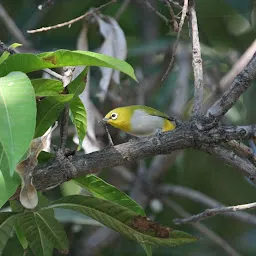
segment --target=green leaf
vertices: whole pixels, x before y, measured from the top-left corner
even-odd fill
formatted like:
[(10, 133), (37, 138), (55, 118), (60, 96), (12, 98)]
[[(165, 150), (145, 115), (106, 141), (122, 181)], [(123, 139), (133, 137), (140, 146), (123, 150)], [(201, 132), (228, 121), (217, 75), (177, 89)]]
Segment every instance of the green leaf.
[(132, 78), (137, 81), (134, 72), (133, 68), (127, 62), (108, 56), (97, 53), (86, 51), (76, 51), (62, 50), (58, 50), (54, 52), (50, 52), (42, 53), (37, 55), (24, 53), (16, 54), (11, 55), (5, 62), (0, 65), (0, 76), (3, 76), (7, 74), (12, 71), (21, 71), (26, 73), (47, 68), (54, 68), (66, 66), (96, 66), (107, 67), (119, 70), (124, 73), (128, 75)]
[[(0, 58), (0, 64), (1, 64), (9, 57), (10, 53), (11, 52), (5, 51), (4, 51)], [(20, 46), (21, 46), (23, 45), (18, 43), (14, 43), (10, 45), (9, 48), (13, 48), (14, 49)]]
[[(14, 225), (16, 226), (14, 226), (17, 237), (19, 241), (23, 248), (24, 249), (26, 249), (28, 246), (28, 242), (24, 234), (21, 230), (20, 226), (16, 224)], [(21, 203), (16, 200), (10, 200), (10, 206), (12, 210), (12, 212), (23, 212), (24, 210), (23, 205), (22, 207)]]
[(140, 243), (146, 244), (166, 246), (176, 246), (196, 241), (197, 239), (190, 235), (184, 232), (174, 230), (170, 232), (169, 238), (161, 238), (157, 237), (153, 234), (146, 234), (139, 231), (131, 227), (132, 222), (134, 217), (138, 216), (135, 212), (130, 210), (127, 208), (112, 202), (93, 197), (88, 197), (80, 195), (74, 195), (65, 197), (54, 202), (49, 206), (40, 210), (47, 210), (51, 208), (62, 208), (74, 210), (84, 214), (98, 221), (107, 226), (131, 239), (135, 240)]
[(0, 191), (1, 191), (0, 196), (0, 208), (7, 202), (9, 198), (13, 195), (20, 184), (21, 182), (19, 175), (16, 173), (11, 177), (9, 170), (10, 170), (9, 162), (1, 144), (0, 145)]
[(63, 227), (54, 217), (54, 216), (47, 211), (43, 213), (41, 212), (27, 212), (21, 216), (18, 220), (18, 222), (28, 241), (30, 247), (35, 255), (40, 256), (51, 256), (52, 254), (53, 247), (58, 248), (56, 249), (67, 251), (68, 249), (68, 242), (66, 234)]
[(89, 175), (85, 176), (84, 176), (74, 179), (75, 182), (82, 187), (86, 189), (94, 195), (95, 197), (107, 200), (128, 208), (129, 209), (142, 216), (146, 216), (145, 212), (144, 211), (139, 204), (136, 203), (136, 202), (123, 192), (117, 189), (117, 188), (98, 177), (92, 174)]
[[(17, 236), (12, 236), (8, 241), (2, 253), (1, 252), (1, 256), (8, 256), (12, 255), (19, 256), (24, 256), (24, 250), (21, 245), (19, 240), (18, 240)], [(27, 252), (26, 255), (27, 256), (28, 256)]]
[(71, 181), (64, 182), (64, 183), (60, 185), (60, 189), (62, 193), (63, 196), (74, 195), (80, 194), (81, 192), (81, 188), (80, 186), (76, 184), (71, 180)]
[(1, 64), (9, 57), (10, 53), (6, 51), (4, 51), (0, 58), (0, 64)]
[(86, 135), (87, 125), (87, 120), (86, 111), (82, 101), (81, 100), (81, 99), (77, 96), (73, 98), (69, 104), (70, 110), (71, 115), (70, 116), (73, 123), (75, 125), (79, 141), (79, 147), (80, 149), (82, 147), (82, 143)]
[(30, 144), (34, 134), (36, 119), (36, 104), (34, 91), (31, 83), (28, 77), (24, 74), (20, 72), (13, 72), (6, 76), (7, 77), (0, 78), (0, 115), (1, 119), (0, 132), (0, 142), (9, 162), (9, 170), (12, 175), (14, 173), (15, 167), (28, 148)]
[(63, 95), (52, 97), (48, 97), (39, 102), (37, 109), (37, 121), (35, 133), (34, 137), (36, 138), (42, 136), (47, 130), (58, 118), (61, 112), (64, 108), (65, 104), (73, 98), (73, 94), (66, 94), (68, 95)]
[(16, 49), (18, 47), (22, 46), (22, 44), (18, 43), (14, 43), (10, 45), (9, 48)]
[(31, 82), (34, 88), (35, 94), (35, 95), (40, 97), (49, 96), (58, 96), (64, 89), (62, 84), (59, 80), (47, 79), (39, 78), (41, 79), (35, 79), (31, 80)]
[(143, 243), (140, 244), (146, 253), (147, 256), (152, 256), (152, 246), (147, 244), (141, 244)]
[(19, 215), (19, 214), (14, 213), (10, 212), (4, 212), (0, 213), (0, 255), (1, 255), (8, 241), (11, 236), (15, 222), (17, 219)]
[(74, 94), (75, 96), (79, 96), (84, 90), (86, 85), (86, 81), (87, 77), (88, 67), (86, 67), (71, 83), (67, 86), (68, 92)]

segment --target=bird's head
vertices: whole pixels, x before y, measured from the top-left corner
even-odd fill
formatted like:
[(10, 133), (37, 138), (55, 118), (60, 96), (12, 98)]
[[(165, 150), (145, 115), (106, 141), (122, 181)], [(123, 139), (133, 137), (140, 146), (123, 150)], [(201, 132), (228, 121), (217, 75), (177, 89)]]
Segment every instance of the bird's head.
[(133, 111), (129, 108), (125, 107), (122, 107), (111, 110), (105, 117), (104, 117), (102, 121), (111, 125), (117, 128), (126, 132), (129, 132), (131, 129), (131, 118)]

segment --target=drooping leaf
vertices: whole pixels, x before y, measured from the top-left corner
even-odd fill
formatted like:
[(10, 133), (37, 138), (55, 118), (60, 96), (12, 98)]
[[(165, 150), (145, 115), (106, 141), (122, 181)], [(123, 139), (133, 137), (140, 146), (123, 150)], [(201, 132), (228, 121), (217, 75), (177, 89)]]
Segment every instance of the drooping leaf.
[(58, 96), (63, 90), (64, 89), (62, 84), (59, 80), (47, 79), (41, 78), (39, 79), (35, 79), (31, 80), (31, 82), (33, 86), (35, 91), (35, 95), (40, 97), (49, 96)]
[(49, 210), (43, 213), (41, 212), (27, 212), (22, 216), (18, 219), (18, 223), (26, 236), (30, 247), (35, 255), (42, 256), (52, 256), (52, 251), (54, 247), (60, 250), (68, 251), (68, 242), (66, 234), (62, 225), (54, 218), (53, 214), (49, 214)]
[(3, 251), (6, 244), (11, 236), (15, 222), (19, 216), (21, 214), (18, 214), (10, 212), (4, 212), (0, 213), (0, 255), (1, 255)]
[(126, 62), (112, 57), (92, 52), (86, 51), (76, 51), (62, 50), (58, 50), (54, 52), (50, 52), (42, 53), (37, 55), (31, 54), (25, 54), (21, 53), (12, 55), (7, 59), (0, 65), (0, 76), (3, 76), (7, 74), (12, 71), (21, 71), (26, 73), (47, 68), (54, 68), (66, 66), (96, 66), (107, 67), (119, 70), (124, 73), (128, 75), (135, 80), (136, 80), (133, 68)]
[(139, 204), (136, 203), (136, 202), (123, 192), (119, 190), (115, 187), (113, 185), (109, 184), (100, 178), (92, 174), (88, 175), (79, 177), (73, 180), (77, 183), (77, 184), (86, 189), (94, 195), (95, 197), (100, 198), (111, 201), (117, 204), (121, 205), (142, 216), (146, 216), (145, 212), (144, 211)]
[[(127, 47), (126, 38), (123, 31), (119, 25), (116, 20), (109, 16), (97, 15), (96, 13), (95, 18), (98, 23), (100, 32), (105, 39), (100, 48), (99, 51), (101, 54), (105, 54), (109, 56), (112, 56), (121, 60), (125, 60), (127, 55)], [(120, 83), (120, 72), (117, 70), (113, 71), (112, 69), (102, 67), (100, 68), (102, 75), (99, 85), (102, 91), (98, 95), (101, 100), (104, 100), (108, 90), (111, 79), (118, 84)]]
[(31, 83), (28, 77), (23, 72), (13, 72), (6, 76), (1, 78), (0, 79), (0, 143), (5, 153), (9, 163), (9, 170), (12, 176), (16, 165), (28, 148), (33, 137), (36, 121), (36, 104), (34, 91)]
[(64, 108), (65, 104), (73, 98), (73, 94), (65, 94), (67, 95), (63, 95), (52, 97), (48, 97), (39, 102), (37, 109), (37, 121), (35, 133), (34, 137), (36, 138), (42, 136), (47, 130), (58, 118), (61, 112)]
[(87, 120), (86, 111), (84, 106), (81, 100), (78, 96), (75, 96), (71, 101), (69, 105), (70, 107), (71, 119), (76, 128), (77, 133), (79, 141), (79, 148), (83, 147), (82, 146), (83, 141), (85, 137), (87, 128)]
[(84, 214), (90, 217), (95, 219), (105, 225), (122, 234), (131, 239), (135, 240), (140, 243), (153, 245), (172, 246), (176, 246), (196, 241), (196, 238), (184, 232), (174, 230), (168, 233), (169, 238), (161, 238), (149, 230), (150, 231), (146, 233), (132, 227), (133, 220), (138, 216), (135, 212), (130, 210), (127, 208), (112, 202), (93, 197), (88, 197), (80, 195), (75, 195), (73, 196), (68, 196), (54, 202), (50, 206), (41, 209), (42, 211), (47, 210), (51, 208), (62, 208), (74, 210)]

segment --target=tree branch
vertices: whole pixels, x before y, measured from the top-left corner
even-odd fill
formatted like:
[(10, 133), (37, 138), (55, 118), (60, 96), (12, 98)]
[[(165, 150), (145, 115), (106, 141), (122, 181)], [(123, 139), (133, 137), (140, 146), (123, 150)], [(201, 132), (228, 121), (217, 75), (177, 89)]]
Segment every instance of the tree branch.
[(243, 71), (242, 71), (237, 75), (230, 88), (224, 93), (222, 97), (213, 104), (208, 110), (206, 115), (213, 124), (213, 125), (217, 123), (236, 102), (239, 98), (248, 88), (252, 83), (252, 82), (256, 77), (256, 52), (255, 52), (251, 60)]
[(216, 215), (225, 213), (230, 212), (241, 211), (249, 209), (253, 209), (256, 208), (256, 204), (255, 202), (253, 203), (245, 204), (233, 206), (223, 207), (215, 208), (211, 209), (207, 209), (203, 212), (183, 219), (175, 219), (172, 221), (176, 224), (182, 224), (199, 221), (209, 217), (215, 216)]
[(204, 83), (203, 78), (203, 71), (201, 53), (201, 52), (198, 29), (197, 18), (195, 8), (195, 1), (191, 0), (189, 4), (189, 23), (192, 42), (192, 63), (194, 74), (194, 104), (193, 108), (192, 113), (193, 116), (197, 116), (201, 114), (202, 107), (203, 103)]
[(37, 167), (33, 175), (33, 180), (35, 185), (38, 190), (44, 190), (50, 187), (58, 185), (70, 179), (90, 173), (93, 173), (100, 169), (127, 164), (134, 160), (162, 154), (169, 154), (176, 150), (187, 148), (192, 148), (199, 149), (217, 156), (234, 167), (242, 172), (246, 176), (252, 179), (256, 177), (256, 168), (248, 161), (221, 147), (216, 146), (216, 143), (226, 142), (234, 139), (239, 140), (247, 139), (255, 135), (256, 131), (256, 125), (246, 126), (223, 126), (212, 130), (208, 132), (200, 132), (189, 123), (185, 123), (171, 132), (165, 132), (159, 135), (142, 138), (134, 140), (112, 147), (108, 147), (102, 150), (81, 156), (75, 156), (70, 161), (73, 167), (73, 171), (66, 165), (61, 162), (55, 161), (51, 162), (46, 165)]

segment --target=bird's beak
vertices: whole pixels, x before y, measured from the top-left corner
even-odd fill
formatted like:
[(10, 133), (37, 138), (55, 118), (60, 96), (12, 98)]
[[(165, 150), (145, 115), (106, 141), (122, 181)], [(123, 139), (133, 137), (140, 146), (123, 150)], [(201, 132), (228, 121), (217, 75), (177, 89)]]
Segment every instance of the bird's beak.
[(110, 118), (104, 118), (100, 121), (103, 123), (107, 123), (109, 119)]

